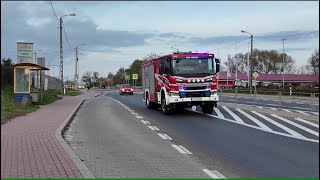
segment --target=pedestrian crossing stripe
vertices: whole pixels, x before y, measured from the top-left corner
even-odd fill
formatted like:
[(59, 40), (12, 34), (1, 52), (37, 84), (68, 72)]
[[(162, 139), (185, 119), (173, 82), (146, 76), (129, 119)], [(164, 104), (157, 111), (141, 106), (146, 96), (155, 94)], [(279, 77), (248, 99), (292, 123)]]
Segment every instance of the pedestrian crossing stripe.
[[(255, 111), (252, 111), (246, 112), (238, 108), (233, 110), (224, 106), (220, 106), (222, 107), (214, 108), (214, 110), (216, 115), (212, 114), (205, 114), (201, 112), (197, 111), (191, 111), (202, 114), (223, 120), (242, 125), (274, 134), (293, 138), (307, 141), (312, 142), (319, 143), (319, 139), (315, 139), (319, 137), (319, 132), (316, 131), (311, 129), (304, 126), (304, 124), (307, 124), (317, 128), (319, 128), (319, 125), (303, 119), (299, 118), (295, 118), (295, 120), (302, 123), (303, 124), (297, 123), (282, 117), (275, 114), (271, 114), (272, 117), (270, 118), (262, 114)], [(303, 134), (307, 133), (308, 134), (314, 135), (315, 136), (314, 140), (313, 138), (309, 138), (304, 135), (293, 130), (283, 124), (279, 123), (280, 122), (284, 122), (288, 124), (290, 124), (302, 130), (303, 130)], [(245, 122), (237, 115), (233, 112), (231, 111), (237, 111), (241, 114), (248, 118), (249, 120), (253, 121), (256, 125), (249, 124)], [(260, 120), (266, 121), (284, 130), (286, 132), (281, 132), (274, 130), (266, 125)], [(226, 118), (223, 113), (219, 110), (219, 108), (225, 110), (233, 119)], [(255, 118), (248, 113), (252, 113), (259, 117), (260, 118)], [(258, 119), (261, 118), (261, 120)]]

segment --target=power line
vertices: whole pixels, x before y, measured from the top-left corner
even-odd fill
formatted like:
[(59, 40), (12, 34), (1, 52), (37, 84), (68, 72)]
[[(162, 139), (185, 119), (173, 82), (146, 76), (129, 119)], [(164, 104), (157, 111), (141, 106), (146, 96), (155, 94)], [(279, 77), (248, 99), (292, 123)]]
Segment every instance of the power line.
[(67, 43), (69, 47), (69, 49), (72, 49), (69, 43), (66, 31), (65, 30), (65, 26), (63, 21), (62, 21), (64, 29), (63, 27), (63, 29)]
[(235, 45), (247, 40), (251, 38), (246, 38), (242, 40), (229, 45), (223, 47), (217, 48), (216, 47), (213, 51), (215, 50), (219, 50), (227, 48)]
[(51, 1), (50, 2), (51, 6), (55, 16), (56, 16), (57, 20), (59, 21), (59, 20), (58, 16), (57, 16)]
[(319, 32), (318, 33), (320, 32), (318, 31), (311, 31), (313, 32), (302, 33), (287, 35), (283, 34), (285, 35), (271, 36), (267, 37), (269, 36), (259, 36), (261, 37), (258, 36), (253, 37), (255, 38), (273, 38), (282, 37), (287, 36), (285, 37), (297, 36), (311, 34)]

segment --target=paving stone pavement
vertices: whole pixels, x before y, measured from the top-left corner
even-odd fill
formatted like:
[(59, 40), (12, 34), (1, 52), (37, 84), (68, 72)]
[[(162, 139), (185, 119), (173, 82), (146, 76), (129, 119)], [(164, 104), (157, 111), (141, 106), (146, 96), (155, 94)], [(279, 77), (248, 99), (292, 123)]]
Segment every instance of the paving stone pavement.
[(89, 92), (84, 92), (84, 94), (72, 97), (64, 97), (63, 99), (48, 105), (42, 106), (36, 111), (23, 116), (18, 117), (11, 120), (5, 124), (1, 125), (1, 178), (74, 178), (83, 177), (69, 156), (56, 138), (55, 135), (55, 131), (82, 100), (88, 99), (97, 95), (97, 93)]

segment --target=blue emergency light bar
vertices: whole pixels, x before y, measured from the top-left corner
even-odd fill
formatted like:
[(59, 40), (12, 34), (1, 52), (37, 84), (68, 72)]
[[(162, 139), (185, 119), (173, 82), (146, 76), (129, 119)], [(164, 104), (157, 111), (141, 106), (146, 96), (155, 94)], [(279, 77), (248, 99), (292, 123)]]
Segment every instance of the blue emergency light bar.
[(189, 51), (190, 53), (199, 54), (207, 54), (209, 52), (205, 51)]

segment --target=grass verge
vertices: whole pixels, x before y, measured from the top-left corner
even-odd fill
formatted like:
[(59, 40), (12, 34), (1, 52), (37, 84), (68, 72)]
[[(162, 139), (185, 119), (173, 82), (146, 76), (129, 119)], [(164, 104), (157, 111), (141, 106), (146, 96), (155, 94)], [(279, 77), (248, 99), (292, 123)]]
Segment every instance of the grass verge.
[[(11, 87), (3, 87), (5, 88), (1, 88), (1, 125), (5, 123), (11, 119), (15, 117), (24, 115), (34, 111), (40, 106), (37, 105), (43, 105), (50, 104), (58, 100), (62, 99), (60, 96), (60, 90), (52, 89), (48, 89), (50, 90), (43, 91), (42, 102), (37, 103), (33, 103), (29, 105), (24, 105), (19, 102), (14, 101), (14, 97), (13, 88)], [(65, 95), (68, 96), (76, 96), (82, 94), (82, 92), (81, 91), (71, 90), (67, 90)]]
[(28, 105), (24, 105), (19, 102), (15, 102), (13, 99), (13, 88), (7, 87), (5, 88), (1, 88), (1, 125), (5, 123), (11, 119), (17, 116), (25, 115), (26, 114), (35, 111), (38, 107), (38, 106), (34, 104)]

